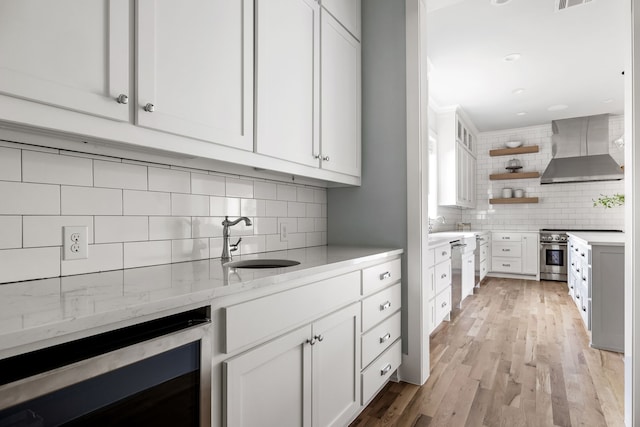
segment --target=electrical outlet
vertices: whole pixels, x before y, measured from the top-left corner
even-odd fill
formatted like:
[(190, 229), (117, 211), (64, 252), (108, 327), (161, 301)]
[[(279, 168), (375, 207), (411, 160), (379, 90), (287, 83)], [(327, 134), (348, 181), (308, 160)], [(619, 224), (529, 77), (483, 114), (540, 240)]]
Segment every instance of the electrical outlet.
[(282, 222), (280, 225), (280, 238), (281, 242), (286, 242), (288, 239), (287, 224), (286, 222)]
[(84, 226), (65, 226), (63, 229), (63, 259), (65, 260), (88, 259), (88, 227)]

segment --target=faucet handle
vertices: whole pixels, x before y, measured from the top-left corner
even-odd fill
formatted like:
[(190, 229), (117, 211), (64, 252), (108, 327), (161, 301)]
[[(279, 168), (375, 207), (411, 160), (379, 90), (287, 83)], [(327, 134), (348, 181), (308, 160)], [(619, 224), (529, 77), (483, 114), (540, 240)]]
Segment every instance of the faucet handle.
[(242, 240), (242, 238), (239, 238), (237, 242), (234, 244), (230, 244), (230, 250), (231, 252), (239, 250), (238, 249), (239, 245)]

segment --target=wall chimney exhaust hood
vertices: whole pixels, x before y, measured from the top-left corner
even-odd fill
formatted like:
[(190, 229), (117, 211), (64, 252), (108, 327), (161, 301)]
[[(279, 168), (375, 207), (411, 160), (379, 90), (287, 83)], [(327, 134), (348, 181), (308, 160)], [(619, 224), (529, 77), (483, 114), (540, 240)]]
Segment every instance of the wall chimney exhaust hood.
[(623, 178), (624, 174), (617, 162), (609, 155), (609, 114), (597, 115), (552, 121), (552, 150), (553, 158), (541, 177), (541, 184), (620, 180)]

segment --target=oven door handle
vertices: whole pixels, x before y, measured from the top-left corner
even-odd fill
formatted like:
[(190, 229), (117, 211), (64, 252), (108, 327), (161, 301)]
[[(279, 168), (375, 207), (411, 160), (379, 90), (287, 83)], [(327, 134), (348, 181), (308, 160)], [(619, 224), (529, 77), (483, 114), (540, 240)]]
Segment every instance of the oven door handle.
[(564, 248), (568, 247), (566, 243), (554, 242), (540, 242), (540, 245), (543, 246), (559, 246)]

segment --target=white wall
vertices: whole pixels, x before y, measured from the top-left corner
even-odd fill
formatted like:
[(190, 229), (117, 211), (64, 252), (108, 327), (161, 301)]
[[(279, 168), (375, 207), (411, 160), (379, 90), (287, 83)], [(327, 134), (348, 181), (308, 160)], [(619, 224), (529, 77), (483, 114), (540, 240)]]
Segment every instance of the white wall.
[[(624, 230), (624, 207), (608, 209), (593, 206), (593, 200), (604, 194), (624, 193), (624, 181), (597, 182), (541, 185), (539, 178), (533, 179), (489, 181), (489, 174), (508, 172), (505, 168), (509, 160), (514, 157), (520, 160), (523, 167), (522, 171), (537, 171), (542, 174), (552, 157), (551, 148), (551, 124), (545, 124), (540, 126), (481, 133), (478, 139), (477, 170), (477, 205), (475, 210), (462, 210), (462, 221), (471, 223), (473, 229), (488, 230), (506, 229), (511, 230), (537, 230), (541, 228), (594, 229), (617, 229)], [(539, 204), (490, 205), (488, 200), (493, 197), (499, 197), (503, 187), (519, 188), (523, 189), (526, 197), (539, 197)], [(540, 145), (539, 153), (512, 156), (489, 157), (489, 149), (504, 148), (504, 143), (510, 140), (523, 140), (525, 145)], [(610, 154), (619, 164), (623, 164), (624, 152), (611, 142), (624, 134), (624, 118), (620, 116), (610, 117)]]
[[(0, 141), (0, 283), (211, 258), (219, 258), (222, 250), (222, 221), (225, 215), (250, 217), (253, 222), (252, 228), (239, 224), (231, 229), (232, 238), (242, 237), (239, 254), (243, 254), (324, 245), (327, 240), (327, 205), (325, 189), (200, 170), (169, 166), (171, 159), (165, 164), (140, 162), (119, 158), (98, 156)], [(89, 229), (89, 258), (85, 260), (61, 261), (62, 228), (66, 225), (86, 225)], [(287, 222), (288, 242), (280, 241), (280, 224)]]

